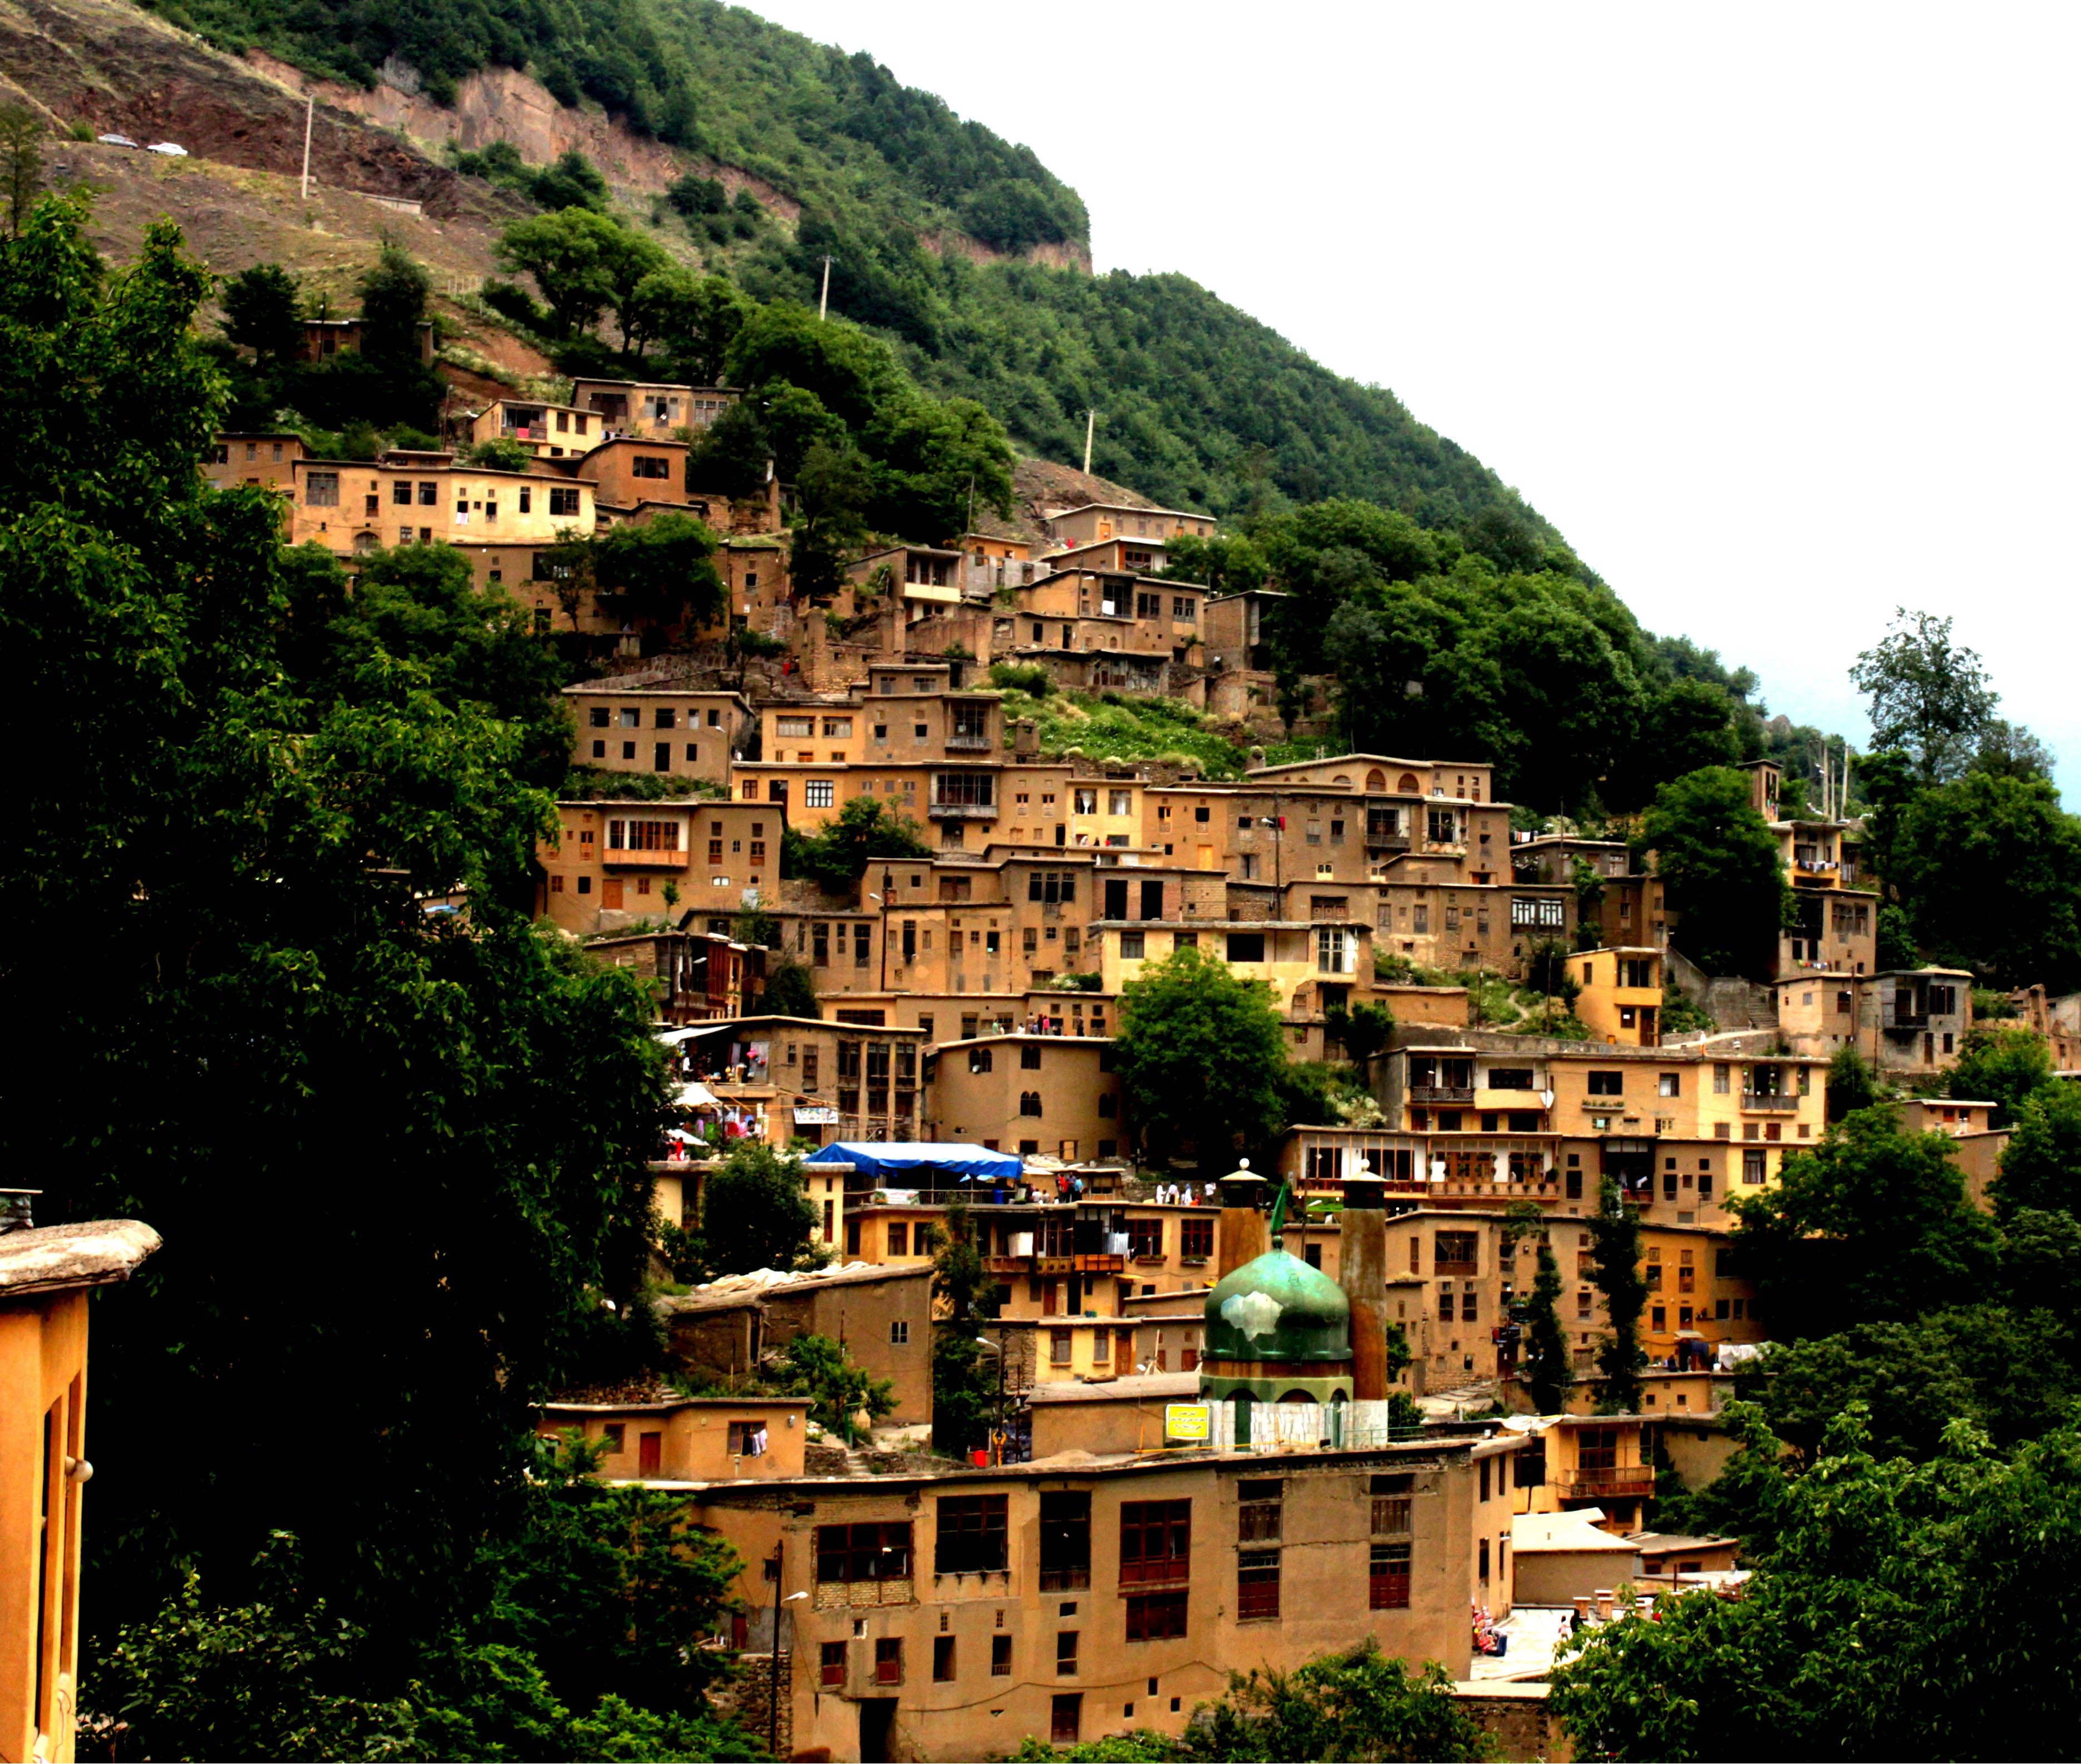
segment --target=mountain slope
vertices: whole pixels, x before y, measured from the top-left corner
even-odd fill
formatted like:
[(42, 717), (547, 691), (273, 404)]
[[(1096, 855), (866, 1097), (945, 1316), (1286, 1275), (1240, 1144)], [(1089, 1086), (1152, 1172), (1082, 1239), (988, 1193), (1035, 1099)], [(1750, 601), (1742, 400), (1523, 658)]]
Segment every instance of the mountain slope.
[[(1258, 322), (1179, 276), (1090, 276), (1083, 205), (1035, 158), (881, 68), (708, 0), (372, 0), (336, 8), (311, 0), (153, 0), (153, 11), (259, 66), (270, 56), (334, 81), (330, 134), (335, 158), (352, 112), (404, 128), (431, 154), (448, 137), (473, 148), (509, 138), (534, 158), (576, 138), (591, 146), (625, 208), (675, 236), (675, 251), (728, 271), (760, 297), (817, 298), (826, 257), (832, 258), (831, 308), (898, 341), (919, 381), (936, 392), (973, 395), (999, 416), (1019, 446), (1060, 463), (1082, 461), (1086, 409), (1099, 410), (1093, 468), (1157, 499), (1228, 513), (1332, 495), (1362, 496), (1438, 524), (1499, 516), (1550, 543), (1559, 537), (1474, 457), (1423, 425), (1389, 393), (1333, 375)], [(658, 197), (677, 168), (750, 192), (775, 223), (747, 242), (718, 243), (683, 225)], [(280, 104), (269, 168), (288, 170), (289, 104)], [(57, 15), (88, 0), (0, 0), (0, 8)], [(161, 105), (153, 125), (180, 135), (183, 114)]]

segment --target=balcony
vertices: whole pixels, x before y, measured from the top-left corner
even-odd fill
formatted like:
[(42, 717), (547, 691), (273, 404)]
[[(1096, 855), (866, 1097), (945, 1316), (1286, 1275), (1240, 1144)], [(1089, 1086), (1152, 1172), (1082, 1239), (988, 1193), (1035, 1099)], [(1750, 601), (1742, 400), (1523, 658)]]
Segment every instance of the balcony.
[(998, 811), (995, 805), (989, 803), (962, 803), (934, 802), (927, 806), (928, 818), (942, 820), (990, 820), (997, 818)]
[(1394, 853), (1406, 853), (1411, 849), (1412, 840), (1406, 835), (1368, 832), (1365, 835), (1364, 844), (1367, 850)]
[(1743, 1112), (1796, 1112), (1801, 1099), (1797, 1095), (1776, 1093), (1765, 1094), (1745, 1090), (1742, 1094), (1741, 1108)]
[(1584, 1111), (1601, 1114), (1623, 1114), (1628, 1107), (1627, 1101), (1622, 1095), (1601, 1096), (1584, 1097), (1579, 1105)]
[(1883, 1019), (1883, 1026), (1890, 1032), (1913, 1033), (1928, 1028), (1931, 1015), (1927, 1009), (1913, 1009), (1902, 1010), (1898, 1008)]
[(506, 425), (502, 431), (502, 438), (520, 440), (542, 440), (547, 439), (547, 429), (542, 425)]
[(1007, 1255), (992, 1255), (982, 1257), (982, 1265), (985, 1271), (992, 1274), (1021, 1275), (1032, 1274), (1036, 1261), (1032, 1256)]
[(602, 853), (601, 861), (603, 866), (608, 868), (669, 869), (678, 869), (687, 867), (691, 855), (689, 852), (678, 849), (650, 850), (610, 849)]
[(1596, 1468), (1576, 1467), (1573, 1471), (1565, 1471), (1554, 1479), (1556, 1497), (1563, 1500), (1589, 1498), (1645, 1498), (1653, 1497), (1655, 1471), (1651, 1465), (1633, 1465)]
[(948, 735), (944, 745), (948, 751), (985, 752), (991, 751), (993, 743), (986, 733), (958, 731)]
[(1471, 1105), (1475, 1098), (1473, 1086), (1412, 1084), (1409, 1088), (1409, 1101), (1415, 1105)]
[(1125, 1271), (1126, 1259), (1124, 1255), (1104, 1253), (1085, 1253), (1074, 1257), (1075, 1271), (1080, 1274), (1119, 1274)]

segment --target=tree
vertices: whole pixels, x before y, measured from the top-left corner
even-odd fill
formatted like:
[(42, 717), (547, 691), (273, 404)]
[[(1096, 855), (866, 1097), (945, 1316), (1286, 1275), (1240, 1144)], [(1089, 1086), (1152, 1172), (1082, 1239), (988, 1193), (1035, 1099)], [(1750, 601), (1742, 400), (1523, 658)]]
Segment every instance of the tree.
[(1537, 1269), (1529, 1300), (1529, 1315), (1525, 1332), (1521, 1377), (1536, 1414), (1545, 1415), (1563, 1412), (1574, 1381), (1571, 1353), (1558, 1311), (1563, 1284), (1553, 1250), (1543, 1235), (1537, 1245)]
[(359, 280), (361, 337), (357, 367), (372, 389), (381, 388), (380, 398), (365, 415), (425, 427), (431, 423), (445, 389), (422, 358), (423, 330), (431, 282), (425, 269), (401, 249), (386, 242)]
[(820, 438), (809, 444), (796, 477), (798, 505), (801, 513), (790, 550), (789, 569), (794, 589), (813, 600), (828, 600), (846, 586), (845, 562), (862, 545), (867, 533), (866, 512), (873, 495), (872, 473), (864, 456), (848, 444), (835, 446)]
[(10, 238), (20, 238), (35, 201), (43, 189), (43, 143), (46, 132), (41, 120), (28, 106), (17, 103), (0, 107), (0, 187), (4, 187)]
[(516, 272), (532, 276), (549, 308), (558, 337), (570, 339), (591, 330), (612, 300), (617, 280), (614, 264), (623, 247), (623, 229), (609, 217), (576, 207), (519, 221), (505, 229), (495, 252), (499, 262)]
[(780, 1386), (784, 1393), (812, 1399), (809, 1418), (851, 1443), (856, 1437), (855, 1417), (864, 1409), (872, 1419), (879, 1419), (894, 1411), (894, 1382), (874, 1379), (848, 1358), (843, 1345), (820, 1334), (808, 1332), (793, 1337), (783, 1350)]
[(797, 833), (791, 827), (783, 831), (783, 876), (807, 879), (834, 893), (848, 893), (856, 886), (872, 861), (878, 858), (916, 857), (930, 855), (916, 823), (873, 798), (860, 796), (847, 800), (836, 819), (816, 833)]
[(1287, 1063), (1282, 1025), (1263, 983), (1239, 979), (1221, 962), (1188, 945), (1146, 965), (1122, 991), (1115, 1051), (1132, 1121), (1153, 1157), (1159, 1162), (1188, 1150), (1206, 1165), (1225, 1162), (1270, 1132), (1280, 1120), (1280, 1077)]
[(809, 1240), (818, 1223), (816, 1207), (808, 1195), (799, 1158), (776, 1150), (764, 1141), (747, 1138), (732, 1141), (719, 1165), (708, 1174), (704, 1185), (700, 1229), (701, 1249), (713, 1278), (769, 1268), (784, 1271), (801, 1267), (813, 1259)]
[(598, 590), (618, 596), (626, 617), (658, 629), (696, 630), (720, 621), (727, 606), (727, 592), (713, 560), (720, 541), (704, 523), (688, 514), (667, 510), (641, 521), (619, 523), (592, 540), (591, 579)]
[(461, 463), (498, 471), (523, 473), (529, 470), (534, 458), (531, 450), (522, 443), (502, 436), (473, 444), (460, 457)]
[[(1772, 1540), (1738, 1601), (1702, 1591), (1660, 1603), (1652, 1620), (1633, 1615), (1591, 1630), (1553, 1672), (1550, 1703), (1583, 1753), (1617, 1758), (1931, 1757), (2054, 1754), (2065, 1745), (2078, 1669), (2062, 1652), (2041, 1647), (2041, 1628), (2005, 1621), (2019, 1602), (2041, 1603), (2042, 1564), (2081, 1535), (2081, 1434), (2063, 1425), (2003, 1459), (1970, 1423), (1953, 1422), (1938, 1457), (1920, 1464), (1874, 1455), (1855, 1409), (1834, 1425), (1820, 1463), (1805, 1473), (1758, 1459), (1750, 1473), (1771, 1484)], [(2064, 1623), (2070, 1600), (2061, 1593), (2044, 1620)]]
[(1831, 1055), (1826, 1080), (1826, 1113), (1830, 1123), (1839, 1122), (1850, 1114), (1885, 1100), (1889, 1092), (1878, 1070), (1860, 1055), (1853, 1046), (1845, 1045)]
[(2052, 1061), (2046, 1042), (2033, 1031), (2020, 1027), (1978, 1025), (1966, 1033), (1961, 1045), (1959, 1059), (1946, 1077), (1946, 1091), (1953, 1098), (1994, 1102), (1991, 1126), (2005, 1128), (2016, 1120), (2028, 1099), (2053, 1080)]
[(2042, 981), (2057, 992), (2081, 983), (2081, 820), (2062, 810), (2058, 790), (2044, 777), (2005, 776), (1972, 769), (1953, 781), (1923, 789), (1898, 815), (1898, 829), (1885, 874), (1908, 911), (1916, 942), (1949, 965), (1970, 965), (1988, 982), (2005, 988)]
[(2064, 1081), (2041, 1083), (2019, 1102), (2009, 1102), (2015, 1127), (2002, 1153), (1993, 1194), (1997, 1214), (2006, 1220), (2017, 1209), (2059, 1210), (2081, 1215), (2081, 1086)]
[(1776, 1185), (1756, 1195), (1730, 1198), (1729, 1207), (1740, 1220), (1736, 1242), (1744, 1269), (1756, 1282), (1759, 1307), (1780, 1341), (1829, 1334), (1859, 1322), (1911, 1320), (1956, 1303), (1961, 1295), (1984, 1289), (1995, 1271), (1995, 1244), (1992, 1224), (1968, 1200), (1951, 1141), (1940, 1134), (1903, 1132), (1896, 1109), (1881, 1105), (1851, 1114), (1812, 1149), (1786, 1156)]
[(1776, 840), (1749, 800), (1747, 780), (1730, 768), (1709, 768), (1664, 785), (1643, 817), (1635, 854), (1650, 855), (1677, 921), (1672, 935), (1686, 954), (1709, 973), (1768, 973), (1787, 897)]
[(1360, 1003), (1347, 1011), (1333, 1008), (1327, 1014), (1328, 1035), (1341, 1046), (1346, 1056), (1363, 1071), (1369, 1060), (1385, 1046), (1394, 1029), (1394, 1017), (1388, 1008)]
[(934, 1446), (944, 1456), (961, 1456), (987, 1440), (998, 1376), (977, 1331), (980, 1321), (994, 1315), (995, 1306), (967, 1206), (957, 1201), (947, 1210), (944, 1239), (934, 1257), (932, 1285), (935, 1313), (932, 1357)]
[(252, 349), (263, 369), (298, 360), (304, 351), (305, 336), (299, 284), (280, 264), (257, 264), (225, 280), (220, 292), (225, 335), (233, 344)]
[[(552, 212), (580, 208), (606, 213), (609, 192), (603, 176), (579, 151), (567, 149), (553, 163), (536, 169), (525, 176), (523, 187), (539, 207)], [(507, 144), (494, 143), (494, 149)]]
[(1601, 1382), (1600, 1410), (1620, 1413), (1636, 1412), (1641, 1408), (1641, 1374), (1646, 1359), (1639, 1345), (1639, 1320), (1646, 1300), (1646, 1282), (1640, 1270), (1642, 1237), (1637, 1210), (1627, 1202), (1615, 1179), (1607, 1175), (1600, 1180), (1599, 1208), (1587, 1223), (1592, 1254), (1592, 1279), (1604, 1299), (1611, 1332), (1597, 1349), (1596, 1357)]
[(804, 962), (781, 957), (769, 966), (761, 1008), (767, 1013), (798, 1017), (813, 1021), (820, 1019), (820, 1008), (814, 987), (813, 971)]
[(1943, 783), (1963, 773), (1991, 721), (1999, 697), (1991, 689), (1978, 654), (1952, 642), (1953, 620), (1900, 608), (1887, 637), (1860, 655), (1849, 673), (1852, 682), (1869, 698), (1874, 751), (1900, 749), (1909, 755), (1922, 784)]
[[(515, 1522), (536, 1402), (569, 1379), (624, 1374), (652, 1349), (626, 1325), (646, 1269), (654, 1138), (665, 1121), (662, 1063), (639, 989), (540, 934), (510, 900), (550, 821), (547, 798), (525, 781), (519, 733), (425, 660), (368, 644), (351, 666), (297, 674), (278, 506), (265, 491), (209, 490), (194, 468), (217, 424), (221, 382), (193, 324), (209, 282), (162, 223), (121, 276), (105, 276), (77, 202), (46, 196), (6, 252), (0, 284), (0, 381), (13, 395), (23, 444), (0, 463), (0, 636), (19, 661), (13, 707), (60, 750), (23, 788), (0, 874), (26, 913), (67, 903), (97, 927), (90, 950), (23, 948), (0, 982), (9, 1011), (40, 1025), (16, 1073), (48, 1106), (11, 1114), (0, 1133), (9, 1164), (39, 1169), (48, 1219), (143, 1217), (166, 1236), (152, 1275), (97, 1304), (96, 1438), (121, 1458), (194, 1426), (212, 1449), (97, 1494), (86, 1664), (96, 1669), (116, 1627), (156, 1613), (191, 1564), (232, 1600), (269, 1531), (301, 1537), (308, 1591), (351, 1623), (380, 1615), (400, 1650), (477, 1605), (481, 1546)], [(254, 1278), (288, 1240), (298, 1244), (296, 1280)], [(425, 899), (466, 893), (469, 914), (429, 917)], [(312, 1290), (353, 1290), (352, 1307), (311, 1303)], [(288, 1389), (323, 1389), (322, 1405), (280, 1404)]]

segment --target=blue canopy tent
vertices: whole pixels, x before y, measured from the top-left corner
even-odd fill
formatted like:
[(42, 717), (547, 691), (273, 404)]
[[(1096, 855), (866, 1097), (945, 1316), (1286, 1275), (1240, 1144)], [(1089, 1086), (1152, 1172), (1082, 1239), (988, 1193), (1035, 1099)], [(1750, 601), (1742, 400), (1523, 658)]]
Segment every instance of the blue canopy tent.
[(1019, 1181), (1023, 1168), (1020, 1158), (971, 1143), (906, 1142), (838, 1142), (819, 1149), (804, 1160), (805, 1164), (845, 1164), (869, 1177), (872, 1186), (938, 1190), (961, 1185), (1007, 1185)]

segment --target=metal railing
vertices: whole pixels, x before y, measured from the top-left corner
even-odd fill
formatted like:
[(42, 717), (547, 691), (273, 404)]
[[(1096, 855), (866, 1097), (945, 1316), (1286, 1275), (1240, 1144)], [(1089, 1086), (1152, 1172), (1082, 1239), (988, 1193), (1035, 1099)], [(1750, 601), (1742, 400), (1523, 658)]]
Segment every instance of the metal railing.
[(1801, 1100), (1797, 1096), (1780, 1093), (1763, 1093), (1745, 1091), (1742, 1093), (1741, 1109), (1751, 1112), (1796, 1112)]

